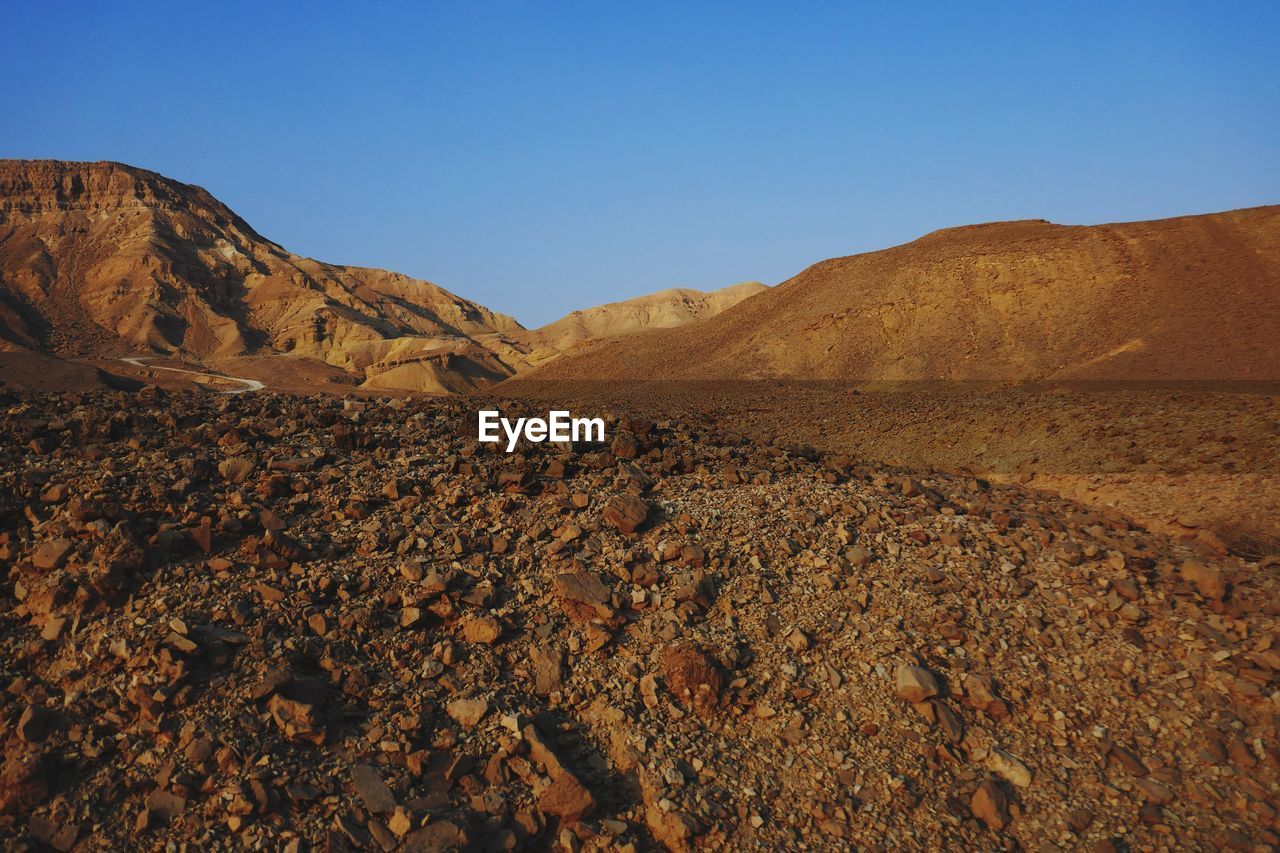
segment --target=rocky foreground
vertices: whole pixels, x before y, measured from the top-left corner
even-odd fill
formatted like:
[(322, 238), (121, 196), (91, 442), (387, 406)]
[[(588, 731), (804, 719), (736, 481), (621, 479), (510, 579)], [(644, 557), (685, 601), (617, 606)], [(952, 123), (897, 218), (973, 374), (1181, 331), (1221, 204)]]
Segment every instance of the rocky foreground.
[(202, 848), (510, 849), (797, 848), (1269, 849), (1280, 844), (1276, 806), (1280, 716), (1276, 562), (1201, 558), (1119, 516), (981, 480), (891, 469), (801, 449), (746, 444), (706, 416), (652, 422), (617, 413), (603, 447), (531, 446), (511, 456), (473, 442), (475, 400), (362, 402), (270, 395), (222, 397), (144, 392), (0, 396), (0, 845), (7, 849), (148, 849), (187, 842)]

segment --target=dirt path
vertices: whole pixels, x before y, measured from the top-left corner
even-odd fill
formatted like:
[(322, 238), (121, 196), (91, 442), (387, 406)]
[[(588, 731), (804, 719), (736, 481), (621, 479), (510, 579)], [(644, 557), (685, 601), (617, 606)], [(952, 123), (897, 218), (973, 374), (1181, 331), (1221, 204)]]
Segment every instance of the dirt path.
[(162, 370), (217, 380), (223, 380), (241, 383), (244, 387), (227, 390), (220, 392), (227, 394), (239, 394), (247, 392), (264, 390), (266, 386), (263, 382), (257, 380), (209, 373), (205, 373), (178, 368), (144, 364), (145, 359), (150, 357), (124, 357), (119, 360), (137, 367), (155, 370)]

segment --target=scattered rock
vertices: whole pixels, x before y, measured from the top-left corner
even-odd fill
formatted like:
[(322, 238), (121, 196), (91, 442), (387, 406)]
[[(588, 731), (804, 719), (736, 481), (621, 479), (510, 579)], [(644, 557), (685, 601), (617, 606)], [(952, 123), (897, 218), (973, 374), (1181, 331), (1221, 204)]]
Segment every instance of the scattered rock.
[(351, 777), (354, 790), (361, 798), (367, 810), (376, 814), (393, 812), (397, 806), (394, 794), (382, 778), (377, 769), (369, 765), (360, 764), (351, 767)]
[(422, 828), (410, 833), (403, 838), (404, 850), (413, 853), (426, 853), (430, 851), (451, 851), (468, 849), (471, 845), (470, 835), (453, 820), (434, 821)]
[(23, 712), (18, 720), (17, 731), (19, 738), (28, 743), (38, 743), (44, 739), (49, 726), (53, 719), (52, 713), (40, 706), (28, 706)]
[(530, 659), (533, 667), (535, 680), (534, 689), (536, 694), (540, 696), (547, 696), (561, 689), (562, 683), (562, 675), (564, 663), (562, 650), (556, 648), (535, 644), (530, 646)]
[(612, 621), (615, 613), (611, 605), (611, 592), (595, 574), (583, 571), (558, 574), (553, 581), (553, 590), (568, 615), (579, 622)]
[(1134, 785), (1148, 801), (1157, 805), (1166, 805), (1174, 800), (1174, 793), (1169, 787), (1149, 778), (1142, 777), (1134, 780)]
[(685, 705), (705, 716), (710, 714), (720, 703), (724, 682), (723, 676), (717, 663), (699, 647), (687, 642), (679, 642), (664, 648), (660, 658), (660, 671), (665, 684), (674, 696)]
[(243, 457), (230, 457), (219, 463), (218, 468), (219, 473), (227, 482), (238, 485), (244, 483), (253, 471), (255, 464), (253, 460)]
[(252, 396), (22, 395), (0, 389), (0, 613), (0, 720), (0, 849), (35, 844), (93, 849), (224, 846), (282, 849), (625, 849), (645, 846), (740, 849), (1086, 846), (1121, 830), (1128, 848), (1275, 845), (1273, 736), (1279, 670), (1276, 574), (1271, 563), (1216, 557), (1218, 586), (1181, 567), (1193, 551), (1098, 504), (1073, 503), (1018, 486), (821, 454), (790, 440), (730, 432), (717, 395), (697, 418), (674, 414), (652, 423), (610, 413), (611, 447), (524, 446), (510, 455), (473, 442), (473, 399)]
[(397, 806), (388, 822), (388, 828), (396, 837), (402, 837), (408, 833), (413, 827), (413, 822), (409, 813), (401, 806)]
[(897, 667), (895, 674), (895, 688), (898, 696), (906, 701), (914, 703), (920, 703), (939, 694), (939, 688), (936, 680), (931, 672), (923, 667), (906, 665)]
[(1021, 788), (1027, 788), (1032, 782), (1032, 773), (1023, 762), (1006, 751), (997, 748), (989, 751), (986, 763), (990, 770), (1015, 786)]
[(32, 563), (36, 569), (43, 571), (49, 571), (61, 568), (69, 556), (74, 550), (74, 543), (66, 538), (56, 538), (43, 543), (32, 555)]
[(595, 809), (597, 801), (573, 774), (563, 773), (544, 789), (538, 799), (538, 810), (569, 822), (579, 821)]
[(994, 831), (1002, 831), (1011, 821), (1007, 797), (996, 782), (987, 778), (979, 786), (970, 800), (971, 813)]
[(31, 747), (7, 751), (0, 767), (0, 815), (28, 813), (44, 802), (49, 792), (47, 773), (47, 764), (44, 754)]
[(602, 518), (620, 532), (627, 535), (633, 534), (648, 518), (650, 510), (649, 505), (642, 499), (636, 496), (628, 494), (621, 494), (613, 497), (606, 505), (602, 511)]
[(459, 698), (448, 703), (447, 708), (449, 716), (465, 728), (474, 728), (486, 715), (490, 711), (490, 706), (486, 700), (478, 698)]
[(64, 853), (73, 849), (81, 831), (79, 825), (72, 823), (60, 823), (43, 816), (33, 815), (28, 822), (28, 830), (33, 837), (42, 844)]
[(462, 622), (460, 632), (463, 640), (470, 643), (487, 644), (494, 644), (500, 637), (503, 629), (497, 619), (491, 616), (472, 616), (466, 617)]
[(1220, 569), (1200, 561), (1192, 559), (1184, 561), (1180, 567), (1179, 574), (1184, 581), (1192, 586), (1204, 597), (1218, 602), (1224, 599), (1227, 591), (1227, 583)]
[(162, 789), (156, 789), (146, 797), (145, 825), (151, 827), (168, 822), (186, 810), (187, 800), (183, 797)]

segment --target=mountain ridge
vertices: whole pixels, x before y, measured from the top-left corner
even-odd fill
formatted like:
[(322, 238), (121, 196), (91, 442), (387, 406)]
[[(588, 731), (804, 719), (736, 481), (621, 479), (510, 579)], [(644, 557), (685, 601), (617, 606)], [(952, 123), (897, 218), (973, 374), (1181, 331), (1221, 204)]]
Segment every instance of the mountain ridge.
[[(473, 391), (558, 356), (561, 346), (546, 333), (528, 330), (515, 320), (427, 281), (377, 268), (328, 263), (297, 255), (265, 237), (209, 191), (150, 170), (112, 161), (0, 160), (0, 349), (38, 351), (66, 358), (109, 358), (140, 352), (204, 361), (270, 353), (307, 357), (358, 379), (363, 387), (441, 393)], [(658, 304), (651, 295), (617, 304)], [(593, 317), (609, 313), (596, 307)]]
[(201, 361), (284, 354), (314, 360), (370, 389), (447, 393), (467, 392), (510, 379), (730, 379), (951, 380), (984, 379), (1272, 379), (1280, 377), (1280, 355), (1261, 344), (1280, 329), (1280, 206), (1266, 206), (1129, 223), (1063, 225), (1033, 218), (949, 227), (887, 249), (818, 261), (772, 289), (753, 281), (709, 291), (674, 288), (579, 310), (535, 330), (428, 281), (385, 270), (328, 263), (293, 254), (261, 234), (206, 189), (114, 161), (0, 160), (0, 349), (38, 351), (66, 358), (109, 358), (140, 352)]
[(595, 342), (529, 376), (533, 379), (839, 379), (843, 380), (1084, 379), (1268, 379), (1280, 377), (1280, 355), (1259, 347), (1280, 328), (1280, 206), (1267, 207), (1097, 226), (1071, 226), (1028, 220), (944, 229), (893, 248), (819, 261), (758, 297), (676, 331), (656, 330)]

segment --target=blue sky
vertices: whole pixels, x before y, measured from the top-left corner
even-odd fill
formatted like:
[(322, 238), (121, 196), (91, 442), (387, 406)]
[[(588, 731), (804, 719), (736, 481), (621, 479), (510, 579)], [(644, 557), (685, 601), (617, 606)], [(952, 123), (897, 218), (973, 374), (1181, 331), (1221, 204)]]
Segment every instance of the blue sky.
[(265, 234), (292, 251), (334, 262), (384, 267), (430, 280), (535, 326), (576, 308), (673, 286), (713, 288), (750, 278), (776, 284), (817, 260), (901, 243), (939, 227), (1017, 217), (1091, 224), (1280, 203), (1280, 2), (1026, 3), (662, 3), (568, 2), (115, 4), (6, 0), (1, 6), (0, 157), (121, 160), (204, 186)]

